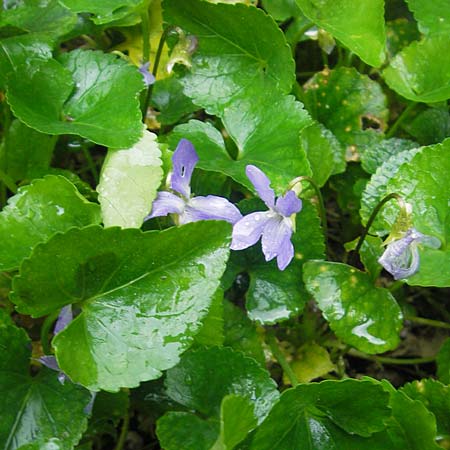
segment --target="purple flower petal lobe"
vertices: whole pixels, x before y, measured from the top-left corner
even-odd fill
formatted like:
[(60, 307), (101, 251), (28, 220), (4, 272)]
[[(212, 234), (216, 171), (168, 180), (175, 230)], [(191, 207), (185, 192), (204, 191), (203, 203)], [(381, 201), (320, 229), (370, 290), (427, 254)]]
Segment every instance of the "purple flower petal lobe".
[(180, 223), (192, 222), (202, 220), (224, 220), (233, 224), (243, 217), (237, 207), (231, 203), (225, 198), (211, 195), (204, 197), (200, 196), (194, 197), (188, 201), (183, 219), (180, 216)]
[(54, 334), (56, 334), (63, 330), (65, 328), (66, 328), (69, 323), (73, 320), (72, 305), (66, 305), (66, 306), (62, 308), (56, 322), (54, 329)]
[(302, 208), (302, 202), (297, 196), (295, 192), (290, 190), (283, 196), (278, 197), (276, 204), (276, 210), (286, 217), (290, 217), (291, 215), (299, 212)]
[(285, 241), (290, 239), (293, 232), (292, 228), (287, 222), (287, 221), (280, 216), (271, 219), (264, 228), (262, 236), (262, 250), (265, 256), (266, 261), (269, 261), (276, 257), (281, 256), (281, 260), (286, 259), (289, 256), (282, 253), (287, 249)]
[(191, 193), (190, 186), (191, 177), (194, 169), (199, 159), (199, 158), (192, 143), (186, 139), (181, 139), (178, 144), (176, 149), (172, 157), (173, 169), (171, 180), (171, 189), (182, 195), (187, 199), (189, 198)]
[(231, 249), (236, 250), (241, 250), (249, 247), (255, 244), (260, 238), (267, 223), (271, 220), (271, 213), (267, 211), (265, 212), (258, 212), (252, 213), (242, 218), (233, 226)]
[(152, 209), (150, 214), (145, 218), (145, 220), (156, 217), (165, 216), (172, 213), (175, 214), (182, 214), (184, 210), (185, 206), (185, 202), (179, 197), (169, 192), (165, 191), (160, 191), (158, 194), (152, 205)]
[(284, 270), (290, 263), (294, 256), (294, 247), (290, 239), (291, 238), (285, 238), (280, 244), (278, 251), (277, 258), (277, 265), (280, 270)]
[(145, 85), (148, 86), (152, 84), (156, 81), (154, 75), (149, 71), (150, 63), (151, 62), (146, 62), (146, 63), (140, 66), (138, 70), (142, 74), (144, 82)]
[(56, 371), (60, 371), (60, 368), (55, 357), (51, 355), (45, 355), (39, 358), (38, 357), (38, 361), (45, 366), (51, 369)]
[(246, 174), (249, 179), (252, 183), (259, 196), (269, 208), (274, 208), (275, 204), (275, 194), (273, 190), (270, 186), (270, 181), (268, 178), (260, 169), (253, 165), (246, 165)]

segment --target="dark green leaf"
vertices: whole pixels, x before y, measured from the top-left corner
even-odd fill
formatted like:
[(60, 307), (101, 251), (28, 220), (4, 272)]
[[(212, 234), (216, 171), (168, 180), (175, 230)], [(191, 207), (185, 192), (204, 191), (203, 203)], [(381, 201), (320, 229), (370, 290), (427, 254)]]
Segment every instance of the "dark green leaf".
[(144, 135), (132, 148), (120, 150), (116, 149), (110, 149), (104, 161), (97, 190), (102, 211), (102, 217), (105, 227), (118, 226), (125, 228), (140, 228), (145, 218), (150, 212), (152, 203), (155, 198), (163, 176), (161, 152), (156, 139), (156, 135), (144, 129)]
[(345, 342), (367, 353), (381, 353), (395, 348), (399, 341), (399, 333), (402, 326), (402, 313), (397, 303), (388, 290), (373, 286), (369, 275), (345, 264), (321, 261), (308, 261), (304, 266), (304, 280), (307, 288), (316, 301), (324, 316), (329, 322), (331, 329)]
[(420, 36), (416, 23), (405, 18), (402, 17), (395, 20), (390, 21), (386, 23), (386, 41), (389, 58), (394, 56), (413, 41), (419, 40)]
[(404, 123), (403, 128), (416, 139), (422, 145), (429, 145), (439, 143), (448, 137), (450, 137), (450, 114), (446, 106), (442, 107), (430, 108), (420, 113), (409, 123)]
[(420, 381), (416, 381), (407, 384), (400, 390), (412, 399), (421, 401), (429, 411), (433, 413), (436, 419), (437, 431), (438, 435), (442, 437), (450, 437), (450, 388), (435, 380), (431, 379), (425, 379)]
[(285, 94), (289, 93), (294, 80), (294, 65), (289, 48), (280, 29), (276, 25), (272, 18), (259, 9), (242, 5), (211, 4), (197, 0), (165, 0), (163, 4), (165, 20), (198, 37), (198, 47), (192, 58), (192, 67), (181, 80), (184, 86), (184, 92), (198, 105), (204, 108), (211, 114), (220, 115), (231, 105), (236, 108), (235, 99), (248, 96), (247, 90), (257, 90), (261, 99), (272, 90)]
[(297, 4), (308, 18), (317, 25), (330, 33), (368, 64), (378, 67), (384, 62), (385, 58), (384, 2), (380, 0), (360, 0), (356, 3), (352, 0), (297, 0)]
[(204, 318), (202, 327), (195, 337), (195, 342), (200, 345), (207, 346), (219, 346), (223, 344), (224, 338), (224, 329), (223, 306), (224, 299), (223, 290), (219, 288), (216, 292), (212, 300), (211, 306), (207, 316)]
[(364, 148), (381, 140), (382, 136), (381, 132), (385, 129), (388, 112), (386, 108), (386, 99), (379, 84), (372, 80), (368, 76), (359, 74), (354, 68), (347, 68), (343, 67), (331, 71), (327, 69), (314, 75), (305, 85), (305, 94), (304, 99), (306, 107), (313, 117), (327, 127), (347, 149), (347, 152), (351, 154), (357, 151), (361, 152)]
[(91, 227), (56, 235), (45, 244), (37, 247), (30, 258), (22, 265), (19, 276), (15, 278), (13, 299), (19, 310), (35, 317), (43, 315), (70, 303), (76, 303), (81, 307), (82, 313), (53, 339), (53, 343), (60, 367), (74, 380), (94, 390), (100, 389), (115, 391), (122, 387), (134, 387), (141, 381), (158, 378), (162, 371), (174, 366), (178, 361), (180, 354), (190, 346), (209, 308), (225, 266), (229, 250), (230, 226), (224, 222), (203, 221), (159, 232), (143, 233), (135, 229), (127, 229)]
[(280, 21), (284, 21), (292, 17), (298, 16), (301, 12), (300, 8), (297, 5), (295, 0), (262, 0), (262, 5), (267, 12), (276, 20)]
[(438, 102), (450, 98), (450, 59), (441, 57), (447, 51), (450, 34), (446, 33), (443, 34), (431, 35), (418, 42), (414, 42), (403, 50), (393, 58), (390, 64), (383, 72), (383, 76), (389, 87), (407, 99), (417, 102), (423, 102), (427, 103)]
[(22, 260), (30, 255), (31, 251), (38, 243), (46, 241), (55, 233), (65, 231), (72, 227), (80, 227), (100, 223), (100, 211), (98, 205), (88, 202), (67, 179), (61, 176), (50, 175), (40, 180), (36, 180), (30, 185), (20, 188), (17, 194), (9, 199), (8, 204), (0, 214), (0, 233), (3, 238), (0, 242), (0, 270), (10, 270), (18, 268)]
[(379, 144), (369, 147), (361, 154), (361, 158), (362, 166), (367, 173), (374, 174), (379, 167), (391, 157), (406, 150), (417, 148), (419, 145), (414, 142), (404, 139), (392, 138), (390, 139), (382, 140)]
[(7, 89), (7, 98), (12, 110), (19, 119), (31, 127), (48, 134), (78, 134), (96, 143), (115, 148), (129, 148), (141, 137), (143, 128), (137, 95), (144, 87), (141, 74), (132, 66), (110, 54), (105, 54), (99, 51), (88, 51), (76, 50), (61, 56), (60, 63), (55, 60), (37, 61), (31, 66), (19, 66), (9, 77)]
[(44, 32), (51, 36), (61, 36), (69, 32), (74, 28), (77, 21), (77, 16), (68, 9), (61, 5), (59, 1), (55, 0), (23, 0), (14, 8), (4, 10), (0, 20), (0, 26), (10, 25), (29, 32)]
[[(262, 425), (257, 429), (256, 434), (251, 446), (251, 450), (284, 450), (291, 449), (314, 450), (331, 450), (373, 448), (365, 445), (366, 440), (358, 438), (358, 436), (367, 437), (376, 432), (385, 429), (384, 420), (388, 418), (390, 414), (388, 403), (389, 397), (379, 384), (367, 380), (363, 381), (349, 379), (342, 381), (325, 381), (321, 383), (304, 384), (284, 392)], [(355, 440), (356, 446), (350, 445)]]
[(441, 347), (437, 356), (437, 375), (440, 380), (441, 381), (446, 384), (450, 384), (450, 339), (448, 338), (446, 339)]
[[(87, 415), (84, 410), (91, 398), (88, 391), (68, 381), (62, 384), (58, 381), (57, 373), (43, 367), (36, 377), (31, 377), (29, 373), (30, 345), (28, 338), (24, 330), (17, 328), (2, 310), (0, 310), (0, 347), (2, 351), (2, 357), (0, 361), (0, 391), (2, 398), (0, 409), (0, 441), (4, 450), (14, 450), (26, 444), (31, 444), (35, 441), (48, 441), (52, 438), (60, 439), (57, 449), (70, 450), (79, 440), (87, 425)], [(53, 449), (53, 446), (46, 447), (42, 445), (39, 449)]]
[(259, 365), (253, 359), (246, 357), (241, 353), (225, 347), (219, 348), (214, 348), (192, 351), (183, 355), (179, 364), (167, 372), (166, 382), (167, 392), (172, 399), (188, 408), (192, 409), (205, 416), (219, 416), (222, 400), (226, 395), (233, 394), (244, 397), (252, 401), (254, 407), (254, 411), (259, 423), (266, 417), (279, 395), (274, 382), (270, 377), (268, 372)]
[[(385, 248), (383, 247), (381, 237), (367, 235), (364, 240), (359, 253), (361, 260), (365, 268), (370, 275), (373, 282), (377, 279), (382, 270), (382, 266), (378, 262), (378, 260), (381, 256)], [(346, 251), (354, 250), (359, 240), (359, 237), (353, 241), (345, 244)]]

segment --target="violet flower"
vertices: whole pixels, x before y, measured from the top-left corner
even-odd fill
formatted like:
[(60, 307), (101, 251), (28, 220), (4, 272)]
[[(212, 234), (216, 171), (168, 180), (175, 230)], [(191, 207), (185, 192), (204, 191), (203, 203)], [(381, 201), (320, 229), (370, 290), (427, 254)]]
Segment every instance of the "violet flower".
[(166, 191), (159, 192), (153, 203), (151, 214), (148, 215), (145, 220), (156, 217), (163, 216), (170, 214), (176, 214), (177, 218), (176, 223), (181, 224), (203, 220), (224, 220), (233, 224), (243, 217), (236, 206), (231, 203), (225, 198), (211, 195), (205, 196), (191, 197), (190, 183), (192, 174), (199, 158), (192, 143), (185, 139), (181, 139), (172, 157), (173, 171), (171, 178), (170, 187), (176, 194)]
[(262, 237), (262, 250), (267, 262), (277, 257), (277, 265), (280, 270), (284, 270), (291, 261), (294, 255), (294, 249), (291, 239), (295, 226), (295, 216), (302, 208), (302, 202), (293, 190), (289, 190), (286, 194), (275, 199), (275, 194), (266, 175), (256, 166), (249, 165), (245, 168), (247, 176), (254, 186), (259, 196), (268, 207), (268, 211), (251, 213), (240, 220), (234, 225), (232, 237), (231, 250), (242, 250), (253, 245)]
[(407, 278), (415, 274), (419, 270), (420, 264), (418, 245), (420, 243), (429, 247), (435, 248), (439, 248), (441, 244), (438, 238), (425, 235), (421, 233), (414, 228), (409, 228), (402, 238), (393, 241), (388, 244), (386, 249), (378, 261), (396, 280)]
[(155, 83), (155, 76), (149, 71), (150, 63), (151, 62), (147, 62), (139, 66), (139, 72), (141, 73), (143, 77), (144, 83), (147, 87)]

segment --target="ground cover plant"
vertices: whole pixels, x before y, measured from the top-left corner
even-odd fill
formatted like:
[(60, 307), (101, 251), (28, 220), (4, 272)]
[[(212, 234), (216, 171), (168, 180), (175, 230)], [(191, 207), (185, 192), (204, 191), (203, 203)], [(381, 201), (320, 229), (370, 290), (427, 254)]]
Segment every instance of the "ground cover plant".
[(450, 5), (448, 0), (264, 0), (258, 1), (155, 0), (3, 0), (0, 21), (0, 441), (1, 449), (164, 450), (429, 450), (450, 447), (450, 118), (448, 102), (450, 95)]

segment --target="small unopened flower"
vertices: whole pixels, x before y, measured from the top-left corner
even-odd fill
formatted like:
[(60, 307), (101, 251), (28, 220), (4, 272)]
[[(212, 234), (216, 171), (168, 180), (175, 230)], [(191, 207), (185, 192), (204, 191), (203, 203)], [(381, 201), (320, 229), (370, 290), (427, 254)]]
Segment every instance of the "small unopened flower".
[(175, 214), (177, 218), (176, 222), (180, 224), (202, 220), (224, 220), (233, 224), (243, 217), (237, 207), (224, 198), (212, 195), (204, 196), (191, 197), (191, 193), (190, 182), (193, 171), (199, 159), (192, 143), (185, 139), (181, 139), (172, 157), (173, 171), (171, 176), (170, 189), (176, 193), (165, 191), (159, 192), (152, 206), (151, 214), (145, 218), (148, 219), (161, 216), (165, 216), (169, 214)]
[(302, 209), (302, 202), (293, 190), (289, 190), (286, 194), (275, 199), (275, 194), (266, 175), (256, 166), (248, 165), (246, 169), (246, 174), (254, 186), (259, 196), (268, 207), (268, 211), (252, 213), (244, 217), (235, 224), (233, 230), (231, 249), (240, 250), (253, 246), (262, 236), (262, 250), (267, 262), (277, 257), (277, 265), (280, 270), (284, 270), (291, 261), (294, 255), (294, 249), (291, 238), (295, 225), (295, 214)]
[(149, 71), (150, 63), (151, 62), (146, 62), (139, 67), (139, 71), (142, 75), (143, 77), (144, 83), (147, 87), (150, 85), (155, 83), (155, 76)]
[(425, 235), (421, 233), (414, 228), (409, 228), (401, 238), (393, 241), (388, 244), (386, 249), (378, 261), (396, 280), (407, 278), (418, 272), (420, 266), (420, 262), (418, 246), (420, 244), (434, 248), (439, 248), (441, 244), (438, 238)]

